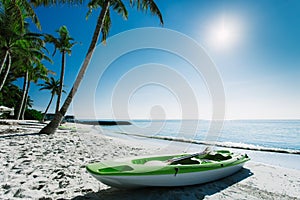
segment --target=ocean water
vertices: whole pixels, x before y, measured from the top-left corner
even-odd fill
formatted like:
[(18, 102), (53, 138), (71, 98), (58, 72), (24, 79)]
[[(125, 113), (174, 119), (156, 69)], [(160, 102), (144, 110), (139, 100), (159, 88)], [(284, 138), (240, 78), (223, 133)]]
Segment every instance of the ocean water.
[(145, 137), (189, 143), (202, 144), (209, 144), (213, 141), (218, 146), (223, 147), (261, 151), (286, 153), (293, 154), (300, 154), (300, 120), (228, 120), (224, 121), (221, 131), (217, 133), (208, 133), (211, 122), (207, 120), (174, 120), (158, 121), (135, 120), (131, 121), (132, 125), (108, 126), (103, 126), (102, 129), (111, 131), (115, 133)]

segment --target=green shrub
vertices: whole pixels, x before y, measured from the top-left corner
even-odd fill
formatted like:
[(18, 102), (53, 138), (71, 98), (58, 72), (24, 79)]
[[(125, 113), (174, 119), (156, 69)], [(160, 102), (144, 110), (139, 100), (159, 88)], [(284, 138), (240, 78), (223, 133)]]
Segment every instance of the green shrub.
[(25, 111), (25, 115), (24, 118), (28, 120), (40, 120), (38, 121), (42, 120), (43, 116), (42, 112), (40, 111), (38, 111), (34, 109), (28, 109)]

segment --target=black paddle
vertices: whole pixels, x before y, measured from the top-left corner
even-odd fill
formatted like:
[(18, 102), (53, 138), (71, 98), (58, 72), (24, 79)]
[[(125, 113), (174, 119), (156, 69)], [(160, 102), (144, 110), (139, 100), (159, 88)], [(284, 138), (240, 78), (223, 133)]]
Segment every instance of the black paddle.
[(211, 152), (211, 151), (210, 147), (206, 147), (204, 150), (204, 151), (196, 153), (189, 155), (179, 157), (175, 158), (172, 158), (166, 161), (169, 165), (176, 162), (188, 159), (201, 155), (205, 155)]
[(170, 159), (166, 161), (152, 160), (145, 163), (144, 164), (144, 165), (153, 166), (161, 166), (159, 167), (163, 166), (170, 165), (176, 162), (191, 158), (201, 155), (203, 155), (207, 154), (211, 152), (210, 147), (206, 147), (204, 150), (204, 151), (196, 153), (189, 155), (173, 158)]

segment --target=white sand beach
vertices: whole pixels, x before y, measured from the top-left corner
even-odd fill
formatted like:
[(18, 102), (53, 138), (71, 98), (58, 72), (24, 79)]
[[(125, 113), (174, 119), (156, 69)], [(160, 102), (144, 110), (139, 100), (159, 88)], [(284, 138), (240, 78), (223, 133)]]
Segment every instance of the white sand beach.
[(251, 161), (247, 163), (241, 171), (229, 177), (213, 182), (205, 184), (185, 187), (165, 188), (147, 188), (136, 190), (121, 190), (109, 187), (99, 182), (86, 172), (85, 165), (93, 161), (142, 155), (152, 154), (160, 150), (158, 146), (148, 145), (144, 143), (106, 136), (90, 125), (75, 124), (70, 123), (65, 125), (66, 130), (59, 130), (53, 135), (36, 135), (43, 125), (33, 121), (25, 121), (21, 123), (11, 121), (0, 126), (0, 199), (115, 199), (300, 199), (300, 170), (284, 168)]

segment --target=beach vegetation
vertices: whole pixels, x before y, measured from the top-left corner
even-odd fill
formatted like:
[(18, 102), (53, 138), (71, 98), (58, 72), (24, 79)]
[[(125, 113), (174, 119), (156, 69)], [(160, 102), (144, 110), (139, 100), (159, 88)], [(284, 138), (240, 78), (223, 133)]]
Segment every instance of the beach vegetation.
[(25, 115), (25, 119), (32, 120), (36, 120), (41, 121), (43, 118), (43, 114), (41, 113), (42, 112), (34, 109), (26, 109)]
[(20, 66), (21, 70), (23, 73), (23, 77), (24, 81), (23, 86), (23, 92), (22, 99), (20, 104), (20, 108), (17, 113), (17, 119), (24, 119), (24, 115), (26, 108), (26, 102), (28, 95), (30, 87), (31, 82), (37, 83), (38, 80), (43, 79), (41, 80), (46, 80), (48, 79), (47, 74), (48, 76), (49, 71), (45, 66), (42, 61), (47, 60), (52, 63), (51, 59), (46, 56), (44, 52), (45, 47), (44, 49), (45, 44), (43, 40), (41, 39), (39, 34), (28, 33), (29, 37), (26, 41), (25, 39), (26, 45), (26, 50), (22, 57), (20, 57), (16, 63), (17, 66)]
[(12, 58), (13, 55), (18, 53), (18, 52), (22, 51), (22, 49), (19, 42), (22, 37), (22, 31), (21, 24), (16, 21), (16, 19), (12, 13), (13, 12), (10, 8), (8, 4), (7, 6), (3, 3), (1, 8), (0, 15), (0, 28), (1, 26), (0, 33), (1, 57), (0, 72), (1, 76), (0, 85), (0, 91), (2, 90), (11, 68)]
[[(128, 12), (126, 6), (128, 5), (144, 12), (150, 11), (151, 14), (158, 16), (160, 23), (163, 24), (163, 20), (162, 15), (154, 0), (129, 0), (128, 4), (124, 4), (122, 0), (92, 0), (88, 1), (88, 6), (87, 18), (91, 15), (94, 10), (101, 9), (97, 21), (93, 35), (83, 63), (71, 89), (66, 98), (62, 106), (60, 108), (61, 95), (63, 88), (63, 84), (65, 64), (65, 54), (71, 54), (71, 49), (76, 43), (70, 35), (66, 26), (62, 26), (56, 31), (60, 37), (56, 38), (48, 34), (44, 36), (44, 40), (42, 40), (42, 34), (32, 33), (28, 30), (29, 24), (27, 18), (39, 29), (41, 29), (41, 25), (37, 16), (34, 11), (33, 6), (46, 6), (62, 4), (67, 4), (71, 5), (82, 4), (87, 1), (81, 0), (10, 0), (0, 0), (0, 23), (1, 27), (0, 36), (0, 74), (1, 78), (0, 85), (1, 98), (8, 95), (1, 92), (2, 87), (6, 92), (10, 86), (18, 90), (18, 100), (16, 118), (23, 119), (29, 104), (29, 91), (31, 82), (36, 83), (41, 79), (47, 82), (49, 71), (45, 66), (43, 62), (45, 60), (51, 61), (45, 54), (45, 42), (52, 42), (55, 46), (54, 55), (57, 50), (62, 54), (62, 61), (60, 79), (60, 86), (57, 100), (56, 113), (54, 119), (40, 132), (49, 134), (54, 133), (67, 111), (86, 71), (101, 34), (101, 40), (104, 44), (107, 38), (112, 24), (111, 19), (111, 11), (121, 15), (124, 19), (128, 19)], [(22, 89), (17, 88), (11, 83), (20, 77), (24, 80)], [(14, 77), (14, 80), (8, 80), (9, 76)], [(9, 105), (16, 105), (13, 101)]]
[[(4, 105), (10, 108), (14, 108), (16, 110), (20, 109), (20, 103), (22, 98), (22, 94), (23, 92), (18, 86), (14, 84), (12, 80), (14, 80), (16, 79), (14, 74), (13, 73), (9, 73), (7, 80), (8, 78), (8, 80), (3, 87), (3, 88), (0, 94), (0, 105)], [(2, 115), (1, 114), (1, 118), (10, 119), (15, 119), (17, 114), (15, 111), (13, 116), (11, 113), (6, 113)], [(26, 104), (26, 108), (31, 108), (33, 104), (33, 101), (29, 95), (28, 95)], [(25, 119), (27, 115), (26, 116), (27, 109), (25, 112)]]
[(28, 1), (24, 0), (13, 0), (15, 1), (7, 0), (0, 0), (0, 47), (1, 51), (0, 56), (1, 56), (0, 61), (0, 74), (3, 74), (3, 77), (0, 82), (0, 92), (4, 84), (11, 69), (12, 61), (12, 57), (16, 54), (22, 54), (26, 52), (26, 40), (28, 29), (28, 23), (25, 19), (30, 18), (37, 28), (41, 29), (40, 23), (33, 9)]
[[(6, 82), (6, 83), (3, 87), (1, 92), (0, 93), (0, 105), (4, 105), (10, 108), (17, 108), (20, 100), (21, 98), (22, 92), (20, 88), (12, 83), (13, 82)], [(1, 115), (1, 118), (13, 118), (15, 117), (7, 113)], [(7, 76), (10, 77), (7, 79), (10, 79), (11, 75)], [(31, 97), (27, 98), (30, 99), (30, 98)]]
[[(31, 82), (37, 83), (38, 79), (47, 79), (47, 75), (49, 71), (44, 65), (43, 61), (46, 60), (52, 62), (50, 58), (46, 56), (45, 52), (47, 52), (44, 41), (42, 38), (42, 34), (34, 33), (29, 30), (29, 24), (27, 20), (29, 17), (39, 30), (41, 28), (40, 23), (33, 9), (28, 1), (17, 0), (13, 1), (4, 0), (0, 0), (0, 23), (1, 27), (0, 34), (0, 77), (1, 75), (0, 88), (2, 102), (1, 104), (8, 106), (12, 106), (16, 108), (15, 119), (24, 119), (25, 112), (31, 101), (28, 94)], [(24, 79), (22, 90), (16, 90), (16, 86), (12, 83), (20, 78)], [(7, 93), (11, 93), (11, 88), (18, 96), (11, 101), (3, 99), (13, 95)]]

